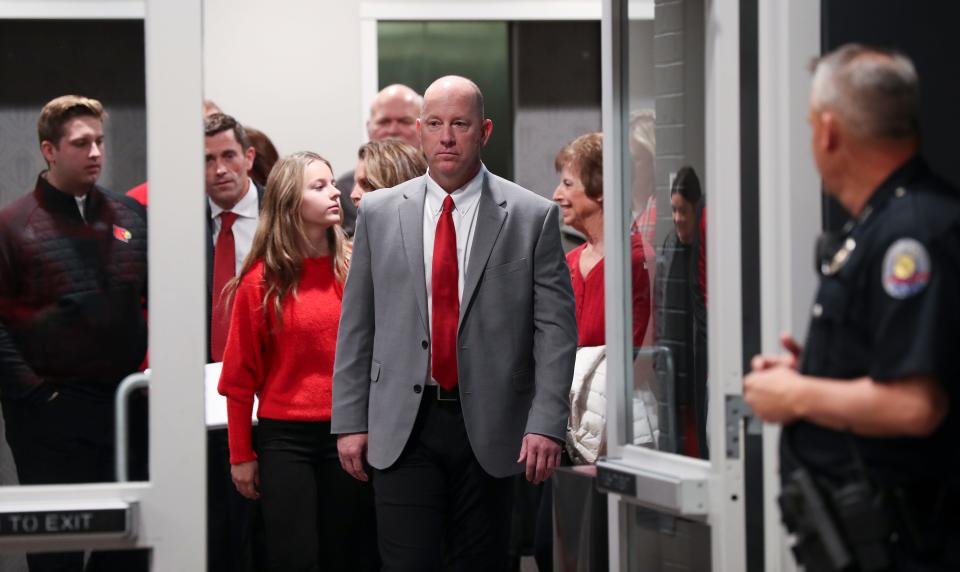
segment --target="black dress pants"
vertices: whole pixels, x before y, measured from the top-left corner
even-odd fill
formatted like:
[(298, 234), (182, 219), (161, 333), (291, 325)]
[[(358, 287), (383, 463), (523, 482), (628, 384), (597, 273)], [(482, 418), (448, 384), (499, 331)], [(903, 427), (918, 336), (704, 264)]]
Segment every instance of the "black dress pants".
[(507, 569), (509, 561), (510, 513), (512, 487), (510, 478), (494, 478), (485, 472), (474, 455), (468, 440), (459, 402), (437, 401), (435, 388), (428, 387), (423, 396), (415, 425), (407, 444), (398, 461), (388, 469), (373, 471), (379, 544), (384, 571), (428, 572), (441, 570), (499, 572)]
[(228, 437), (227, 429), (207, 430), (207, 563), (207, 572), (253, 572), (260, 569), (260, 560), (263, 550), (263, 530), (258, 501), (248, 499), (240, 495), (232, 481), (230, 471)]
[(260, 503), (264, 521), (265, 555), (268, 570), (280, 572), (359, 572), (379, 570), (379, 560), (376, 549), (376, 529), (373, 505), (373, 493), (369, 484), (353, 479), (340, 467), (335, 435), (330, 435), (330, 422), (312, 422), (265, 419), (260, 417), (256, 435), (260, 480)]
[[(53, 400), (40, 404), (4, 401), (2, 405), (8, 442), (12, 452), (21, 485), (114, 482), (114, 408), (112, 395), (96, 396), (73, 391), (64, 386)], [(30, 572), (147, 572), (149, 564), (149, 550), (133, 550), (92, 552), (85, 566), (83, 552), (33, 553), (26, 555)], [(130, 400), (129, 475), (132, 480), (147, 480), (147, 403), (144, 394), (135, 393)]]

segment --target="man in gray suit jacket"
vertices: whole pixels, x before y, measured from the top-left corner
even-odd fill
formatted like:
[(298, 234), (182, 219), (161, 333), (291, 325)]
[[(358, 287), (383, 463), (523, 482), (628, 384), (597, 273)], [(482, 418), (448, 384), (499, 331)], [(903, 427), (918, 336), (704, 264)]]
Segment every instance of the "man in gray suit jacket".
[(510, 508), (510, 476), (525, 470), (527, 479), (536, 483), (547, 479), (558, 464), (569, 412), (568, 393), (572, 377), (577, 339), (572, 288), (560, 241), (558, 206), (485, 170), (479, 154), (492, 133), (492, 121), (484, 119), (482, 94), (473, 81), (450, 75), (435, 81), (425, 93), (423, 110), (417, 126), (429, 166), (427, 175), (365, 197), (358, 215), (350, 272), (345, 286), (333, 384), (332, 432), (339, 434), (338, 448), (343, 468), (357, 479), (368, 479), (364, 459), (372, 466), (383, 570), (500, 570), (506, 566)]

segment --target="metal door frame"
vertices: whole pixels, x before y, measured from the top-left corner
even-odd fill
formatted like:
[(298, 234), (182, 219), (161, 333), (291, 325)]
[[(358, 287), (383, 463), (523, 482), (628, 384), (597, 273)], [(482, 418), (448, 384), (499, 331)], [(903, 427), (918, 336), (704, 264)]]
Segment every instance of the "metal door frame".
[[(621, 444), (624, 386), (632, 368), (632, 336), (624, 318), (630, 315), (630, 257), (626, 242), (631, 214), (623, 188), (629, 172), (621, 153), (627, 101), (626, 50), (627, 1), (603, 0), (602, 33), (603, 132), (605, 149), (618, 151), (604, 153), (605, 279), (607, 359), (607, 421), (608, 459), (599, 466), (635, 478), (637, 495), (609, 494), (608, 502), (610, 570), (621, 570), (625, 548), (621, 544), (623, 503), (636, 503), (675, 515), (702, 520), (711, 527), (711, 560), (714, 571), (743, 571), (746, 566), (742, 431), (731, 455), (722, 444), (726, 430), (725, 405), (728, 396), (735, 398), (742, 393), (742, 346), (740, 210), (740, 161), (739, 2), (735, 0), (705, 0), (706, 179), (713, 190), (707, 231), (709, 300), (708, 333), (711, 455), (710, 462)], [(655, 502), (650, 493), (657, 494), (661, 502)]]
[(84, 19), (145, 18), (148, 171), (151, 190), (149, 238), (150, 350), (153, 383), (150, 389), (150, 482), (6, 487), (0, 488), (0, 510), (48, 510), (72, 507), (95, 508), (135, 504), (137, 535), (132, 539), (6, 539), (0, 546), (4, 550), (46, 549), (55, 550), (152, 547), (152, 570), (203, 570), (206, 564), (206, 453), (203, 370), (205, 359), (205, 236), (203, 192), (203, 139), (200, 111), (203, 91), (202, 74), (202, 0), (152, 0), (146, 3), (125, 1), (39, 2), (0, 1), (0, 19)]
[[(821, 229), (821, 209), (820, 180), (810, 153), (810, 130), (807, 118), (811, 79), (807, 64), (820, 53), (820, 2), (797, 2), (789, 0), (762, 0), (758, 8), (759, 35), (760, 169), (760, 195), (761, 277), (761, 310), (762, 350), (766, 353), (780, 353), (779, 333), (790, 332), (800, 341), (804, 338), (816, 285), (813, 261), (814, 240)], [(793, 571), (797, 566), (787, 545), (776, 500), (779, 493), (779, 425), (765, 424), (763, 431), (765, 568), (768, 572)]]

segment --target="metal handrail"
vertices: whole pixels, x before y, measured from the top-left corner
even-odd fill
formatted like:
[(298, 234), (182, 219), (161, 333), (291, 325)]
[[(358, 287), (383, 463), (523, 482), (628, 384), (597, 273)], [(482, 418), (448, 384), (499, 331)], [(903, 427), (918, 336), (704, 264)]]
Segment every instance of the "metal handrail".
[(151, 374), (144, 372), (137, 372), (127, 376), (118, 386), (115, 397), (115, 476), (117, 482), (125, 482), (129, 481), (128, 470), (128, 428), (129, 424), (128, 405), (129, 396), (134, 390), (148, 387)]
[[(678, 423), (673, 406), (674, 400), (675, 366), (671, 348), (664, 346), (647, 346), (645, 347), (635, 347), (633, 353), (634, 360), (648, 357), (654, 359), (654, 369), (656, 377), (662, 375), (666, 378), (664, 400), (667, 404), (665, 417), (658, 412), (658, 423), (660, 434), (660, 440), (651, 432), (655, 449), (676, 452), (676, 436), (678, 429)], [(627, 384), (627, 401), (629, 405), (626, 409), (626, 429), (632, 436), (633, 418), (633, 401), (635, 388), (633, 384)], [(658, 363), (658, 356), (663, 360), (662, 369), (657, 367)]]

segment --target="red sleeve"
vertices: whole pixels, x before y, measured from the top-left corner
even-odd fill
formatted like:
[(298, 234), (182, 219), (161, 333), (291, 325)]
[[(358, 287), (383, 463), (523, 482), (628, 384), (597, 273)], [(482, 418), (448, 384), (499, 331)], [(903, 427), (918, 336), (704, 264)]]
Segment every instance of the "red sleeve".
[(701, 212), (700, 225), (698, 272), (699, 283), (704, 299), (704, 306), (708, 308), (707, 288), (706, 249), (707, 251), (706, 243), (707, 239), (706, 234), (706, 226), (707, 212), (705, 207)]
[(634, 346), (638, 347), (642, 345), (649, 321), (651, 305), (649, 274), (646, 264), (643, 239), (639, 233), (633, 233), (631, 239), (632, 300), (633, 314), (633, 330)]
[(145, 182), (129, 190), (128, 190), (126, 194), (137, 201), (142, 205), (147, 206), (148, 184)]
[(218, 386), (219, 393), (227, 397), (228, 438), (231, 465), (253, 460), (257, 458), (252, 446), (251, 419), (255, 394), (263, 387), (265, 372), (263, 364), (268, 327), (262, 307), (263, 294), (262, 281), (262, 268), (255, 267), (243, 279), (234, 297), (220, 380)]
[[(147, 205), (147, 183), (145, 182), (129, 190), (128, 190), (126, 194), (141, 204), (145, 206)], [(149, 367), (149, 353), (147, 353), (139, 368), (139, 371), (143, 371)], [(147, 302), (145, 296), (142, 300), (143, 311), (145, 321), (149, 323), (148, 317)]]

